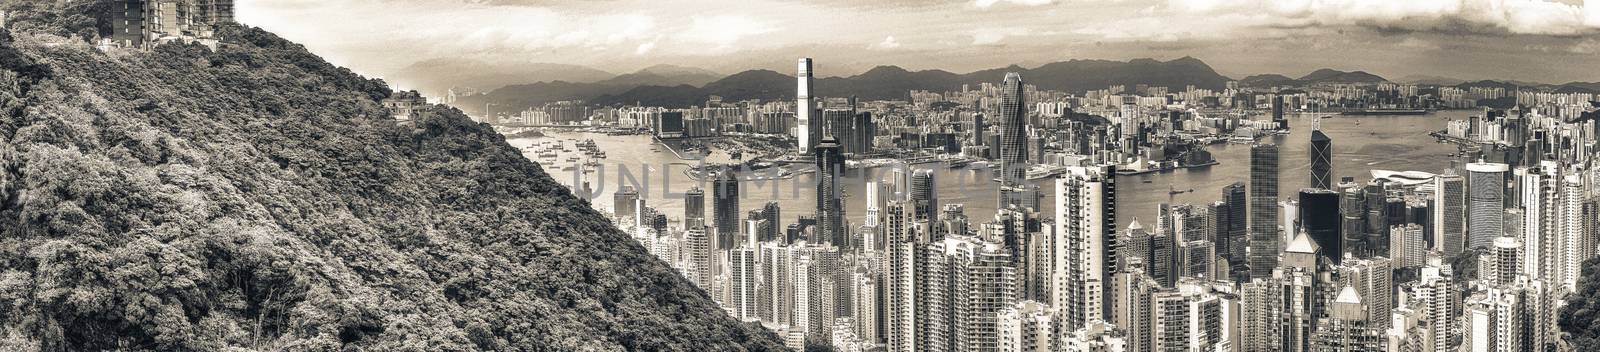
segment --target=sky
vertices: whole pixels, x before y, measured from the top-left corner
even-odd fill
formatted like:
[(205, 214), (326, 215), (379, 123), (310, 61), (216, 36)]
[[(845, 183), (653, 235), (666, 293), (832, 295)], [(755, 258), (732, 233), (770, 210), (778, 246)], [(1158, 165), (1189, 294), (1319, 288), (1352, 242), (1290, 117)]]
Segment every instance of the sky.
[(1069, 59), (1198, 58), (1234, 79), (1258, 73), (1277, 73), (1297, 77), (1320, 68), (1369, 71), (1394, 80), (1419, 76), (1547, 82), (1600, 81), (1600, 0), (745, 0), (723, 1), (677, 0), (237, 0), (238, 20), (301, 43), (332, 62), (366, 74), (385, 78), (418, 61), (433, 59), (470, 59), (494, 64), (545, 63), (575, 64), (621, 74), (657, 64), (692, 66), (728, 74), (759, 67), (792, 74), (797, 57), (814, 57), (821, 76), (849, 76), (880, 65), (965, 72), (1017, 64), (1028, 67)]

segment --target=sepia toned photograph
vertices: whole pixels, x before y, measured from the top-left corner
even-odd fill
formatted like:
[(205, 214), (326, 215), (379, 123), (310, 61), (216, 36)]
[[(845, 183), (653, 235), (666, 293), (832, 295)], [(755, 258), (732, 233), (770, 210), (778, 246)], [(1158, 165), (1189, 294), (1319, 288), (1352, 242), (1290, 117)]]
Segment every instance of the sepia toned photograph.
[(930, 352), (1600, 352), (1600, 0), (0, 0), (0, 351), (689, 351)]

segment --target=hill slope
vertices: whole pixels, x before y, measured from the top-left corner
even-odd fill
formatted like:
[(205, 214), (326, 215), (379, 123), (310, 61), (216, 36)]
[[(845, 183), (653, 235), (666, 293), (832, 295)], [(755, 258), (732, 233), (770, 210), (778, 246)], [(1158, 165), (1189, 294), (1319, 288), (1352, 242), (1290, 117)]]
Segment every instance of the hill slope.
[(39, 33), (0, 33), (0, 350), (447, 350), (770, 350), (783, 348), (769, 331), (733, 320), (700, 291), (615, 228), (488, 128), (444, 107), (426, 110), (414, 125), (396, 125), (376, 101), (390, 93), (384, 84), (330, 65), (296, 45), (254, 28), (224, 27), (222, 34), (231, 44), (214, 53), (197, 46), (167, 45), (150, 52), (101, 53), (78, 40)]

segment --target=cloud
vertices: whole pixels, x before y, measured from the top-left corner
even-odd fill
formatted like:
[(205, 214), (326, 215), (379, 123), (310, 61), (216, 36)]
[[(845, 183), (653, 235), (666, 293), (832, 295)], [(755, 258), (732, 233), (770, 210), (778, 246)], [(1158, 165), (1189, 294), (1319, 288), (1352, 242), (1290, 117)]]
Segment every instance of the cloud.
[(894, 36), (890, 35), (890, 36), (885, 37), (883, 41), (878, 43), (871, 46), (871, 48), (878, 49), (893, 49), (898, 48), (902, 45), (898, 41)]
[(738, 15), (715, 15), (713, 16), (692, 16), (689, 26), (677, 34), (676, 39), (684, 42), (710, 45), (712, 49), (725, 51), (733, 48), (735, 43), (746, 37), (769, 33), (779, 29), (770, 23), (750, 17)]
[(652, 41), (640, 44), (636, 47), (635, 52), (636, 55), (644, 55), (650, 53), (656, 46), (656, 41)]
[(1189, 16), (1204, 16), (1214, 14), (1258, 13), (1264, 15), (1263, 20), (1281, 27), (1332, 26), (1360, 26), (1393, 33), (1420, 31), (1459, 34), (1469, 33), (1484, 34), (1582, 35), (1600, 32), (1600, 0), (1585, 0), (1583, 6), (1549, 0), (1168, 0), (1166, 7), (1168, 13)]
[(998, 45), (1007, 37), (1024, 35), (1028, 34), (1028, 30), (1024, 28), (1006, 27), (998, 28), (983, 28), (971, 31), (971, 35), (973, 38), (972, 45)]
[(1007, 3), (1024, 6), (1037, 6), (1050, 4), (1054, 2), (1054, 0), (975, 0), (975, 6), (982, 8), (988, 8), (1000, 3)]

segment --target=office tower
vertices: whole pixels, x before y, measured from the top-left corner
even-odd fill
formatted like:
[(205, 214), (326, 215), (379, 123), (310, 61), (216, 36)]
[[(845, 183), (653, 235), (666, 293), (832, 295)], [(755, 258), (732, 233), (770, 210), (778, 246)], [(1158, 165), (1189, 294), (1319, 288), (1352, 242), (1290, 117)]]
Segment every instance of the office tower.
[(1363, 297), (1367, 315), (1366, 320), (1368, 325), (1380, 332), (1389, 326), (1394, 298), (1393, 289), (1393, 273), (1394, 265), (1391, 259), (1379, 257), (1351, 260), (1337, 267), (1341, 285), (1351, 287)]
[(1004, 352), (1053, 352), (1056, 338), (1054, 319), (1049, 307), (1036, 301), (1021, 301), (1013, 304), (1000, 312), (997, 323), (998, 337), (998, 350)]
[(937, 205), (935, 180), (933, 170), (927, 169), (917, 169), (911, 174), (909, 194), (909, 198), (915, 211), (915, 220), (932, 221), (935, 214), (939, 209)]
[(716, 250), (728, 250), (734, 248), (737, 244), (740, 231), (739, 183), (737, 177), (730, 168), (724, 168), (715, 175), (713, 182), (713, 212), (716, 234)]
[(1340, 263), (1345, 252), (1343, 244), (1344, 239), (1341, 229), (1343, 218), (1340, 211), (1340, 193), (1331, 190), (1307, 188), (1299, 191), (1299, 219), (1301, 226), (1301, 231), (1309, 236), (1322, 250), (1323, 256), (1331, 263), (1336, 265)]
[(1026, 104), (1024, 100), (1023, 82), (1018, 73), (1012, 72), (1006, 74), (1000, 94), (998, 113), (1001, 126), (1001, 142), (999, 146), (1000, 157), (1002, 197), (1000, 207), (1017, 204), (1021, 198), (1008, 198), (1004, 190), (1010, 189), (1014, 193), (1019, 192), (1025, 180), (1026, 166)]
[(778, 202), (772, 201), (768, 201), (759, 212), (759, 218), (764, 221), (766, 227), (762, 228), (759, 234), (759, 238), (761, 242), (772, 241), (778, 241), (783, 244), (793, 243), (796, 239), (787, 238), (783, 238), (780, 233), (782, 228), (781, 225), (781, 210)]
[(1466, 183), (1464, 177), (1449, 172), (1445, 174), (1437, 175), (1434, 180), (1436, 189), (1433, 195), (1434, 223), (1432, 237), (1433, 249), (1440, 252), (1447, 257), (1453, 257), (1462, 251), (1465, 237), (1466, 221)]
[(685, 227), (696, 227), (704, 224), (705, 212), (705, 192), (698, 187), (693, 187), (685, 192), (685, 212), (684, 216), (685, 222)]
[(1486, 248), (1492, 245), (1493, 239), (1504, 234), (1504, 209), (1505, 175), (1509, 168), (1507, 164), (1493, 163), (1471, 163), (1466, 166), (1469, 175), (1467, 180), (1469, 189), (1467, 201), (1468, 213), (1466, 248)]
[(801, 58), (798, 62), (797, 89), (797, 103), (796, 107), (797, 127), (796, 137), (798, 140), (797, 147), (800, 154), (809, 154), (811, 148), (816, 141), (816, 135), (820, 133), (816, 128), (820, 121), (813, 116), (817, 110), (817, 105), (812, 95), (813, 83), (813, 63), (811, 58)]
[(1218, 278), (1216, 274), (1216, 255), (1213, 242), (1204, 240), (1194, 240), (1179, 244), (1176, 256), (1179, 268), (1177, 275), (1181, 278), (1200, 278), (1209, 280)]
[(1247, 231), (1248, 218), (1247, 191), (1245, 185), (1240, 182), (1235, 182), (1224, 187), (1222, 191), (1222, 200), (1227, 208), (1227, 231), (1226, 240), (1218, 240), (1228, 242), (1228, 251), (1226, 251), (1231, 263), (1244, 263), (1248, 241)]
[(1315, 329), (1315, 320), (1322, 316), (1322, 296), (1323, 284), (1321, 280), (1321, 255), (1315, 244), (1307, 236), (1301, 235), (1294, 238), (1285, 249), (1282, 263), (1274, 272), (1272, 281), (1276, 282), (1281, 293), (1283, 328), (1282, 326), (1279, 351), (1303, 352), (1308, 351), (1311, 346), (1311, 337)]
[(619, 218), (626, 217), (635, 217), (637, 211), (636, 206), (640, 196), (637, 190), (631, 186), (623, 186), (613, 194), (613, 215)]
[[(758, 258), (756, 249), (748, 246), (741, 246), (728, 252), (727, 262), (729, 267), (730, 300), (726, 304), (735, 318), (748, 321), (758, 320), (757, 309)], [(757, 245), (751, 242), (750, 246)]]
[(1314, 130), (1311, 135), (1310, 158), (1311, 187), (1320, 189), (1331, 190), (1335, 184), (1333, 177), (1332, 146), (1332, 140), (1320, 130)]
[[(1369, 314), (1369, 307), (1364, 304), (1362, 296), (1353, 287), (1345, 286), (1331, 303), (1328, 309), (1328, 315), (1319, 322), (1312, 351), (1384, 352), (1383, 327), (1376, 325), (1377, 321)], [(1385, 316), (1378, 320), (1388, 321), (1389, 317)]]
[(1354, 181), (1354, 177), (1343, 177), (1339, 185), (1341, 194), (1340, 211), (1342, 219), (1341, 228), (1344, 246), (1343, 251), (1360, 258), (1370, 257), (1372, 254), (1366, 242), (1367, 238), (1365, 229), (1366, 225), (1366, 209), (1364, 191), (1360, 185)]
[(686, 276), (699, 287), (706, 290), (711, 290), (712, 277), (715, 271), (715, 263), (713, 255), (715, 251), (714, 244), (709, 233), (704, 228), (692, 228), (685, 231), (683, 244), (684, 266)]
[(1285, 108), (1283, 96), (1279, 95), (1271, 95), (1271, 107), (1272, 121), (1278, 125), (1277, 127), (1283, 129), (1287, 129), (1287, 122), (1285, 118)]
[(1421, 268), (1425, 261), (1427, 250), (1424, 235), (1424, 229), (1421, 225), (1413, 224), (1393, 225), (1390, 230), (1390, 252), (1395, 268)]
[(1270, 144), (1254, 145), (1251, 150), (1250, 185), (1250, 245), (1249, 260), (1251, 278), (1263, 278), (1271, 275), (1272, 270), (1277, 267), (1279, 246), (1277, 223), (1278, 146)]
[(1059, 323), (1063, 329), (1075, 330), (1094, 320), (1104, 320), (1110, 308), (1107, 304), (1110, 298), (1104, 286), (1110, 280), (1110, 276), (1117, 271), (1120, 247), (1117, 242), (1115, 209), (1116, 203), (1114, 176), (1108, 167), (1070, 167), (1056, 182), (1055, 210), (1054, 249), (1054, 266), (1051, 271), (1052, 307), (1063, 310), (1064, 318)]
[(844, 170), (844, 157), (836, 140), (830, 137), (825, 137), (814, 149), (818, 178), (816, 218), (818, 224), (813, 243), (824, 243), (847, 249), (849, 248), (848, 234), (844, 226), (841, 181)]

